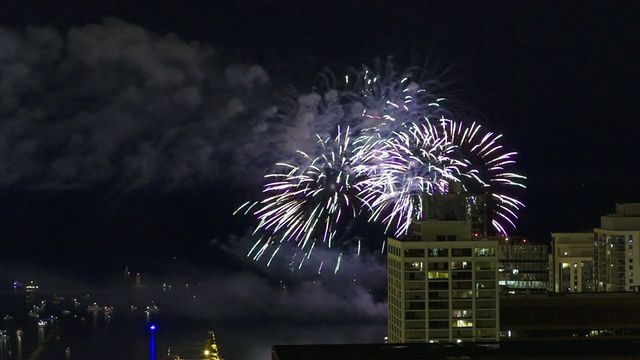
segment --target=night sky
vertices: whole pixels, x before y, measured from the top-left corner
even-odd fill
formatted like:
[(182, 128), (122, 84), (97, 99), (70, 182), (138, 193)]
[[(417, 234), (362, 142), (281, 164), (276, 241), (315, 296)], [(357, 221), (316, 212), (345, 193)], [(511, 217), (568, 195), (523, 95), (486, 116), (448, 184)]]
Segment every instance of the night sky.
[[(505, 135), (506, 144), (520, 152), (519, 170), (529, 178), (519, 233), (537, 242), (548, 242), (550, 231), (582, 231), (598, 226), (599, 216), (614, 209), (615, 202), (640, 202), (639, 118), (640, 40), (640, 6), (625, 2), (455, 1), (283, 1), (138, 2), (119, 6), (106, 2), (55, 2), (43, 6), (22, 2), (4, 2), (0, 7), (0, 237), (3, 258), (64, 267), (70, 263), (96, 271), (120, 270), (124, 263), (151, 263), (176, 255), (195, 263), (227, 266), (223, 257), (215, 255), (209, 241), (242, 234), (250, 222), (230, 216), (234, 208), (259, 189), (260, 173), (273, 155), (260, 138), (246, 135), (257, 114), (275, 104), (274, 95), (292, 86), (301, 94), (309, 89), (324, 66), (338, 70), (392, 55), (400, 66), (420, 64), (441, 74), (450, 98), (460, 105), (460, 118), (478, 121)], [(243, 111), (235, 109), (233, 99), (241, 99)]]

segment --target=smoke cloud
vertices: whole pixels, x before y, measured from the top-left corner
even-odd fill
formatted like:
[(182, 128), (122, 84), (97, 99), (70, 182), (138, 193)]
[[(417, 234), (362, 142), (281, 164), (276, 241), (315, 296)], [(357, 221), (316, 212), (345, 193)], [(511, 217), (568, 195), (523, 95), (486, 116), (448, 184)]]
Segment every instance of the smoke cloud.
[[(305, 323), (380, 323), (386, 321), (387, 306), (386, 302), (375, 302), (370, 293), (361, 286), (353, 285), (353, 289), (343, 292), (336, 291), (336, 288), (320, 280), (303, 282), (289, 287), (284, 291), (277, 286), (270, 284), (264, 278), (248, 272), (223, 275), (214, 274), (206, 277), (193, 302), (193, 306), (186, 306), (185, 301), (179, 301), (181, 294), (175, 295), (175, 308), (170, 309), (174, 313), (181, 313), (196, 319), (204, 319), (210, 321), (232, 323), (250, 321), (267, 321)], [(172, 303), (165, 300), (165, 306), (171, 306)], [(170, 294), (164, 297), (169, 299)]]
[[(315, 143), (315, 133), (325, 137), (344, 116), (337, 94), (289, 94), (289, 103), (274, 95), (279, 85), (272, 85), (266, 70), (257, 64), (228, 64), (208, 45), (184, 40), (172, 34), (160, 35), (120, 20), (108, 18), (101, 23), (72, 28), (64, 33), (49, 27), (30, 27), (21, 32), (0, 27), (0, 186), (56, 191), (93, 189), (109, 186), (126, 191), (148, 187), (166, 189), (222, 183), (254, 187), (275, 162), (292, 159), (296, 149), (305, 150)], [(264, 262), (246, 258), (246, 247), (238, 247), (240, 240), (231, 238), (223, 247), (227, 254), (246, 260), (247, 271), (230, 275), (207, 275), (203, 286), (210, 290), (198, 295), (212, 312), (193, 314), (216, 320), (227, 320), (224, 314), (237, 318), (269, 318), (300, 321), (327, 320), (386, 319), (386, 303), (376, 301), (371, 293), (372, 287), (385, 279), (384, 267), (372, 256), (342, 255), (340, 271), (335, 272), (339, 253), (319, 248), (301, 271), (291, 271), (291, 252), (283, 251), (277, 266), (266, 268)], [(290, 285), (285, 296), (273, 282), (283, 278)]]
[(0, 121), (0, 185), (59, 190), (91, 188), (108, 184), (128, 189), (150, 186), (165, 188), (189, 186), (218, 181), (231, 181), (234, 185), (259, 182), (266, 169), (278, 158), (280, 149), (296, 131), (294, 122), (284, 125), (266, 121), (274, 112), (274, 97), (268, 74), (261, 66), (252, 64), (227, 65), (209, 45), (185, 41), (172, 34), (159, 35), (123, 21), (108, 18), (99, 24), (73, 28), (64, 33), (48, 27), (29, 27), (22, 33), (0, 27)]
[[(260, 261), (254, 261), (252, 257), (246, 257), (250, 239), (231, 236), (224, 241), (212, 240), (215, 249), (219, 249), (230, 258), (239, 259), (245, 266), (244, 272), (227, 276), (216, 276), (206, 280), (225, 296), (224, 301), (218, 301), (213, 314), (215, 320), (226, 320), (223, 314), (242, 314), (248, 318), (264, 318), (305, 322), (351, 322), (355, 321), (372, 322), (386, 321), (387, 307), (386, 299), (375, 294), (381, 290), (386, 290), (386, 267), (382, 257), (378, 254), (364, 253), (358, 255), (352, 252), (341, 253), (336, 249), (317, 247), (302, 266), (299, 266), (302, 255), (295, 246), (283, 247), (273, 259), (270, 266), (264, 266), (270, 257), (271, 253), (266, 254)], [(213, 294), (207, 302), (216, 303), (216, 296)]]

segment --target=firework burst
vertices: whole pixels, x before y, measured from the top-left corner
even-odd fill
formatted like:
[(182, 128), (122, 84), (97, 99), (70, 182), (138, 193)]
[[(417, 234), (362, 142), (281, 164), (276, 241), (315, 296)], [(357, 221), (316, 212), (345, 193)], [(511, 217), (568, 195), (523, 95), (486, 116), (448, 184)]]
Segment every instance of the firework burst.
[[(302, 254), (296, 261), (301, 267), (317, 245), (334, 246), (346, 222), (368, 211), (368, 221), (383, 223), (396, 237), (406, 234), (411, 223), (424, 217), (423, 198), (425, 194), (447, 194), (451, 183), (461, 183), (464, 189), (473, 193), (485, 193), (490, 203), (491, 224), (498, 233), (506, 236), (508, 227), (515, 227), (518, 211), (525, 205), (511, 194), (514, 188), (524, 188), (525, 177), (514, 172), (516, 152), (504, 151), (500, 135), (486, 130), (475, 122), (469, 126), (449, 119), (442, 105), (444, 99), (433, 94), (438, 82), (425, 80), (425, 72), (417, 68), (399, 72), (390, 61), (350, 72), (341, 79), (329, 71), (322, 74), (327, 84), (325, 91), (298, 97), (289, 110), (280, 113), (283, 126), (288, 126), (289, 138), (296, 139), (296, 160), (276, 164), (276, 172), (265, 176), (264, 201), (243, 204), (238, 210), (254, 214), (259, 219), (254, 234), (258, 239), (248, 254), (257, 260), (270, 252), (269, 265), (285, 242), (295, 243)], [(315, 146), (308, 140), (310, 134), (318, 134)], [(337, 134), (327, 132), (337, 128)], [(338, 259), (335, 271), (341, 266)], [(318, 271), (324, 266), (321, 261)]]
[(425, 119), (436, 119), (447, 113), (441, 105), (445, 99), (435, 95), (440, 87), (438, 82), (428, 77), (428, 73), (424, 69), (417, 67), (412, 67), (399, 71), (391, 58), (384, 61), (376, 60), (372, 66), (363, 65), (360, 69), (351, 68), (342, 78), (327, 69), (319, 75), (324, 81), (324, 89), (325, 109), (336, 102), (327, 100), (336, 100), (343, 105), (339, 124), (347, 125), (360, 135), (372, 134), (385, 138), (392, 136), (393, 132), (399, 131), (407, 124), (418, 123)]
[(480, 125), (475, 122), (468, 126), (461, 122), (443, 119), (441, 123), (443, 134), (449, 142), (456, 146), (457, 156), (462, 159), (468, 166), (467, 170), (461, 173), (460, 179), (462, 179), (465, 186), (469, 191), (487, 193), (489, 197), (491, 215), (491, 225), (500, 235), (508, 235), (506, 223), (512, 228), (516, 227), (515, 222), (518, 218), (517, 212), (525, 206), (521, 201), (509, 195), (514, 189), (525, 188), (524, 182), (527, 178), (515, 172), (514, 168), (516, 163), (514, 159), (518, 152), (506, 151), (500, 141), (503, 134), (497, 134), (486, 130)]
[(450, 156), (454, 151), (454, 146), (439, 134), (436, 128), (427, 121), (420, 124), (409, 124), (404, 131), (395, 133), (393, 137), (367, 149), (360, 165), (365, 167), (368, 176), (362, 183), (362, 190), (359, 195), (364, 203), (371, 211), (370, 221), (382, 221), (388, 228), (394, 228), (394, 235), (398, 236), (406, 232), (412, 220), (422, 218), (423, 214), (422, 201), (424, 194), (442, 194), (447, 192), (449, 182), (459, 182), (460, 167), (466, 167), (466, 164)]
[[(330, 248), (338, 230), (337, 226), (344, 220), (355, 217), (360, 209), (356, 198), (358, 183), (358, 174), (352, 169), (349, 128), (342, 132), (339, 127), (337, 136), (325, 139), (318, 137), (319, 155), (313, 157), (303, 152), (299, 152), (301, 165), (277, 163), (278, 172), (264, 176), (269, 181), (265, 186), (263, 192), (267, 197), (257, 205), (258, 209), (254, 213), (260, 220), (255, 232), (266, 232), (278, 237), (282, 241), (294, 241), (301, 249), (311, 252), (317, 241), (322, 241)], [(264, 243), (274, 243), (272, 239)]]

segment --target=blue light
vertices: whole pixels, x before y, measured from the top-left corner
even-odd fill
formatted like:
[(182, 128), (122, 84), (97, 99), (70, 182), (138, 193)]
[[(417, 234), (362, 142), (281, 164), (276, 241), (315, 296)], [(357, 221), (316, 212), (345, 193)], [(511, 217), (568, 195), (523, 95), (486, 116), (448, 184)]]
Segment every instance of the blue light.
[(149, 330), (152, 334), (153, 333), (157, 330), (157, 326), (154, 324), (150, 324), (149, 326)]
[(150, 348), (150, 359), (155, 360), (156, 358), (156, 354), (155, 339), (153, 335), (152, 337), (151, 335), (149, 344)]

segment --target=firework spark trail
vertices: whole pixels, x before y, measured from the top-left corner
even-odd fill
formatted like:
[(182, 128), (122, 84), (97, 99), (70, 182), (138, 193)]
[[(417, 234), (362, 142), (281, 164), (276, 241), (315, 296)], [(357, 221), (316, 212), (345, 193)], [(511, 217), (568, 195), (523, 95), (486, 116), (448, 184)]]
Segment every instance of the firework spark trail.
[(338, 272), (340, 268), (341, 264), (342, 257), (342, 253), (341, 252), (337, 260), (336, 266), (334, 272), (334, 274)]
[[(313, 157), (303, 152), (299, 152), (305, 165), (296, 166), (284, 163), (277, 164), (282, 171), (265, 176), (270, 182), (266, 184), (263, 191), (267, 196), (260, 204), (255, 213), (260, 221), (255, 231), (265, 231), (280, 237), (281, 241), (293, 241), (303, 249), (307, 249), (310, 255), (317, 239), (330, 247), (337, 233), (336, 226), (345, 218), (356, 217), (359, 208), (356, 197), (357, 191), (357, 175), (352, 168), (351, 159), (350, 128), (343, 131), (338, 127), (337, 135), (333, 138), (322, 139), (318, 136), (319, 156)], [(246, 202), (238, 211), (249, 207)]]
[(510, 169), (516, 165), (514, 158), (518, 152), (504, 152), (504, 147), (500, 143), (501, 135), (483, 129), (478, 123), (474, 122), (468, 126), (461, 122), (445, 119), (440, 122), (443, 134), (450, 142), (456, 146), (460, 156), (469, 164), (469, 170), (460, 174), (460, 178), (467, 178), (479, 184), (484, 192), (488, 193), (495, 204), (490, 210), (493, 214), (491, 221), (492, 226), (500, 235), (508, 235), (504, 222), (508, 223), (512, 228), (516, 227), (515, 222), (518, 218), (516, 212), (525, 207), (524, 203), (506, 194), (510, 192), (509, 188), (527, 188), (524, 184), (526, 177), (515, 173)]
[[(381, 218), (389, 230), (393, 226), (395, 236), (405, 233), (413, 218), (422, 214), (422, 193), (444, 193), (448, 181), (457, 181), (455, 175), (464, 163), (451, 161), (447, 156), (447, 151), (451, 151), (446, 139), (442, 138), (428, 119), (442, 117), (443, 111), (440, 103), (445, 99), (436, 97), (424, 87), (425, 83), (418, 78), (419, 71), (414, 68), (401, 73), (396, 70), (392, 62), (387, 62), (382, 70), (372, 71), (366, 67), (356, 75), (356, 87), (347, 96), (355, 108), (363, 108), (358, 115), (359, 121), (351, 122), (357, 131), (357, 137), (354, 143), (354, 157), (359, 167), (356, 172), (367, 176), (362, 187), (364, 191), (359, 196), (371, 212), (370, 221), (377, 221)], [(344, 81), (349, 82), (348, 75)]]
[[(261, 202), (246, 202), (234, 212), (254, 213), (260, 221), (253, 234), (265, 234), (267, 238), (260, 237), (248, 253), (258, 260), (271, 245), (277, 248), (268, 261), (269, 265), (283, 242), (294, 242), (304, 253), (298, 264), (299, 269), (311, 255), (316, 245), (333, 246), (342, 222), (368, 211), (369, 221), (383, 223), (396, 237), (405, 234), (413, 220), (423, 218), (423, 194), (448, 194), (450, 183), (460, 182), (467, 191), (486, 193), (493, 205), (490, 223), (499, 234), (507, 235), (506, 226), (515, 227), (518, 211), (525, 205), (511, 194), (510, 188), (524, 188), (525, 177), (513, 171), (516, 152), (506, 152), (501, 142), (502, 135), (487, 131), (475, 122), (469, 126), (447, 118), (442, 106), (443, 98), (435, 96), (417, 69), (398, 72), (390, 61), (374, 70), (365, 67), (345, 77), (342, 85), (330, 71), (324, 74), (328, 87), (324, 94), (316, 93), (306, 96), (291, 118), (304, 119), (301, 131), (313, 131), (318, 139), (315, 148), (309, 149), (308, 140), (304, 145), (307, 152), (297, 149), (298, 161), (276, 164), (277, 171), (264, 177), (268, 181), (263, 190), (265, 197)], [(330, 128), (337, 129), (337, 134), (327, 135)], [(341, 266), (339, 256), (335, 271)], [(358, 240), (357, 253), (362, 245)]]
[(415, 67), (400, 72), (392, 61), (378, 62), (372, 69), (364, 65), (360, 71), (355, 71), (355, 76), (351, 77), (353, 85), (348, 88), (350, 77), (345, 76), (345, 85), (348, 89), (345, 93), (345, 97), (350, 101), (351, 113), (357, 120), (351, 122), (351, 126), (363, 135), (373, 133), (386, 139), (396, 132), (402, 130), (406, 124), (419, 123), (424, 119), (437, 119), (445, 113), (441, 104), (445, 98), (435, 97), (433, 90), (435, 82), (424, 80), (425, 71)]
[(370, 221), (380, 221), (386, 225), (387, 230), (393, 227), (395, 236), (405, 234), (413, 220), (422, 217), (423, 211), (422, 198), (424, 194), (439, 194), (447, 192), (449, 182), (457, 182), (461, 167), (466, 167), (465, 163), (450, 157), (453, 151), (453, 146), (427, 121), (419, 125), (413, 123), (403, 131), (394, 133), (394, 137), (386, 141), (377, 150), (368, 152), (373, 159), (362, 155), (364, 167), (371, 163), (377, 163), (375, 172), (370, 172), (370, 176), (363, 182), (362, 190), (359, 195), (364, 203), (371, 211)]

